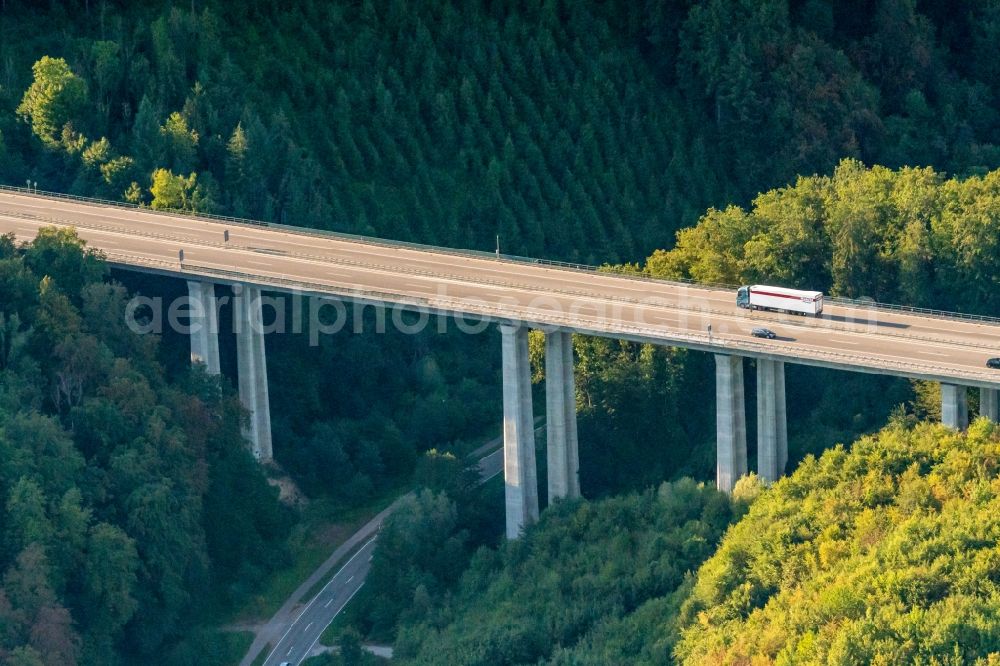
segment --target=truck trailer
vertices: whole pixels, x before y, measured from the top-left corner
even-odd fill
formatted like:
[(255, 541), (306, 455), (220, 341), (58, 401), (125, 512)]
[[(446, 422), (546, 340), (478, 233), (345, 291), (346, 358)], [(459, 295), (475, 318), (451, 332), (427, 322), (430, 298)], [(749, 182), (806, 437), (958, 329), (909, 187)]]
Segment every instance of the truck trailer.
[(800, 314), (817, 316), (821, 314), (823, 309), (823, 292), (798, 290), (780, 287), (763, 285), (740, 286), (737, 293), (737, 307), (753, 310), (756, 309), (782, 311)]

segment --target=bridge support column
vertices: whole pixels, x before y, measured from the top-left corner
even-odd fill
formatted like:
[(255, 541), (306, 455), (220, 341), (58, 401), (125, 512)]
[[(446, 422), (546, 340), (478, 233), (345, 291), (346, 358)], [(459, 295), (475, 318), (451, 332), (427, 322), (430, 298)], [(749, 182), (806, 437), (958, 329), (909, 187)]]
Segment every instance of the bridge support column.
[(501, 325), (503, 397), (503, 437), (506, 521), (506, 536), (510, 539), (518, 538), (523, 528), (538, 519), (538, 497), (530, 371), (528, 352), (528, 330), (521, 326)]
[(260, 289), (250, 285), (235, 285), (234, 314), (237, 344), (238, 381), (240, 399), (243, 405), (251, 414), (250, 421), (243, 434), (249, 441), (254, 457), (261, 461), (271, 460), (273, 455), (272, 446), (265, 347), (264, 339)]
[(757, 363), (757, 414), (758, 444), (757, 448), (758, 466), (758, 474), (765, 480), (772, 482), (777, 480), (783, 473), (787, 458), (787, 426), (784, 381), (784, 362), (758, 358)]
[(548, 500), (550, 504), (557, 498), (575, 498), (580, 496), (578, 474), (579, 466), (576, 421), (575, 385), (573, 367), (572, 333), (556, 331), (546, 335), (545, 364), (548, 489)]
[(747, 474), (747, 456), (744, 391), (743, 357), (716, 354), (717, 452), (717, 488), (725, 492), (730, 492), (738, 479)]
[(942, 424), (958, 430), (965, 430), (968, 426), (967, 390), (965, 386), (941, 383), (941, 402)]
[(776, 410), (778, 429), (778, 466), (779, 476), (784, 475), (787, 469), (788, 451), (787, 416), (787, 406), (785, 388), (785, 380), (784, 363), (779, 361), (778, 365), (780, 366), (776, 372)]
[(190, 324), (191, 328), (190, 339), (191, 351), (190, 355), (192, 364), (203, 363), (209, 375), (220, 375), (220, 360), (218, 338), (219, 334), (214, 284), (210, 282), (191, 280), (187, 281), (190, 305)]
[(998, 409), (998, 394), (1000, 394), (1000, 390), (996, 389), (980, 388), (980, 416), (989, 419), (995, 423), (1000, 422), (1000, 409)]

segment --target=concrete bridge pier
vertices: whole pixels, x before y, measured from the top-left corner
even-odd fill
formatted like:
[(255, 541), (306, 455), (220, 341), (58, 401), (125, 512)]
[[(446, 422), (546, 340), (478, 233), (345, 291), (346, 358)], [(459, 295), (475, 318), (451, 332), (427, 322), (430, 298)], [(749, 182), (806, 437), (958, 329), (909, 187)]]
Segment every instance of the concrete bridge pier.
[(943, 424), (957, 430), (965, 430), (968, 426), (967, 390), (965, 386), (941, 383), (941, 396), (942, 402), (941, 406), (942, 420)]
[(244, 432), (255, 458), (264, 462), (273, 458), (265, 347), (264, 338), (260, 288), (245, 284), (234, 286), (234, 321), (237, 343), (238, 385), (241, 403), (252, 414)]
[(758, 474), (764, 479), (771, 482), (775, 481), (783, 474), (787, 458), (787, 426), (783, 362), (764, 359), (757, 359), (757, 382)]
[(203, 363), (209, 375), (220, 375), (220, 361), (218, 337), (219, 332), (214, 284), (206, 281), (187, 280), (189, 298), (191, 359), (192, 364)]
[(1000, 394), (1000, 390), (996, 389), (980, 388), (980, 416), (987, 418), (995, 423), (1000, 422), (1000, 409), (998, 409), (998, 394)]
[(576, 404), (573, 362), (572, 333), (555, 331), (546, 335), (545, 362), (546, 412), (548, 486), (548, 500), (550, 504), (558, 498), (575, 498), (580, 496), (578, 472), (579, 468), (576, 416)]
[(506, 535), (508, 539), (517, 539), (525, 525), (537, 522), (539, 512), (538, 505), (537, 479), (530, 371), (528, 352), (528, 329), (521, 325), (499, 325), (502, 345), (503, 418), (503, 441), (506, 523)]
[(747, 455), (743, 367), (743, 357), (716, 354), (717, 452), (717, 489), (730, 493), (739, 478), (747, 474)]

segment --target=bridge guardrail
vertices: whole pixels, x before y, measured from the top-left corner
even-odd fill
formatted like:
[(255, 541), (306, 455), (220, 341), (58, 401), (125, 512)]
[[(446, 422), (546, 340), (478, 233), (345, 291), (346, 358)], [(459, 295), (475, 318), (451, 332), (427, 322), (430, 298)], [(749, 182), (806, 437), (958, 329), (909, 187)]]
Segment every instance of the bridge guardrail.
[[(701, 282), (685, 278), (660, 278), (608, 265), (598, 266), (467, 249), (461, 249), (385, 239), (342, 232), (307, 228), (245, 218), (173, 209), (154, 209), (130, 203), (68, 194), (34, 190), (24, 187), (0, 185), (0, 190), (44, 198), (54, 198), (134, 210), (149, 214), (168, 216), (180, 216), (211, 222), (227, 222), (259, 228), (270, 228), (300, 235), (347, 240), (386, 247), (437, 252), (472, 258), (506, 261), (522, 264), (531, 264), (591, 273), (600, 273), (636, 280), (717, 290), (735, 290), (739, 286), (725, 283)], [(895, 312), (911, 313), (923, 316), (995, 324), (1000, 324), (1000, 317), (946, 311), (934, 309), (831, 296), (825, 296), (827, 302), (858, 307), (865, 307)]]
[[(720, 347), (738, 352), (763, 355), (776, 354), (801, 359), (804, 350), (809, 352), (808, 358), (857, 367), (857, 356), (812, 345), (767, 344), (753, 340), (737, 340), (716, 334), (711, 337), (706, 333), (674, 331), (666, 338), (662, 330), (621, 322), (611, 326), (595, 318), (576, 313), (572, 316), (548, 310), (535, 312), (524, 306), (496, 305), (478, 301), (444, 296), (426, 297), (407, 297), (407, 305), (448, 312), (459, 312), (488, 317), (498, 320), (512, 320), (613, 334), (622, 334), (662, 340), (666, 344), (676, 342), (694, 344), (712, 349)], [(993, 384), (997, 383), (995, 374), (968, 370), (957, 372), (947, 366), (869, 356), (870, 367), (897, 372), (904, 375), (944, 376), (957, 380), (972, 379)], [(234, 270), (185, 263), (182, 270), (198, 275), (216, 275), (234, 280), (293, 287), (306, 291), (337, 290), (337, 286), (286, 277), (266, 276)], [(353, 290), (348, 295), (381, 300), (400, 299), (400, 295), (372, 290)]]
[[(300, 252), (283, 252), (281, 256), (295, 257), (345, 266), (352, 266), (444, 279), (460, 280), (477, 284), (505, 287), (514, 287), (528, 291), (536, 291), (536, 286), (522, 283), (456, 275), (403, 266), (394, 266), (334, 257), (327, 257)], [(989, 349), (991, 345), (979, 342), (959, 341), (926, 335), (916, 335), (888, 330), (877, 331), (878, 335), (931, 342), (940, 342), (968, 347)], [(602, 299), (643, 306), (671, 308), (670, 303), (644, 303), (642, 299), (634, 297), (606, 295)], [(547, 292), (596, 300), (596, 296), (583, 291), (559, 288), (548, 288)], [(857, 329), (824, 321), (822, 326), (813, 327), (848, 333), (857, 333)], [(731, 312), (709, 307), (694, 308), (697, 312), (731, 316)], [(181, 240), (168, 235), (145, 232), (138, 232), (144, 237), (173, 240)], [(88, 224), (87, 229), (117, 230), (113, 226), (98, 224)], [(210, 245), (214, 247), (227, 247), (226, 243), (202, 241), (202, 245)], [(228, 247), (249, 252), (253, 251), (252, 247), (237, 245), (229, 245)], [(794, 325), (806, 322), (795, 321)], [(862, 301), (860, 305), (868, 304)]]
[[(318, 255), (294, 251), (282, 251), (280, 256), (300, 258), (326, 263), (402, 273), (440, 279), (449, 279), (500, 287), (512, 287), (530, 291), (537, 289), (534, 285), (515, 282), (445, 273), (412, 267), (380, 264), (343, 258)], [(890, 329), (877, 331), (879, 335), (904, 339), (955, 344), (971, 348), (992, 349), (992, 345), (986, 343), (947, 339), (939, 337), (898, 332)], [(820, 320), (822, 325), (810, 326), (811, 319), (793, 321), (792, 324), (850, 333), (859, 331), (848, 326), (834, 324), (828, 320)], [(178, 242), (192, 242), (189, 238), (160, 233), (137, 231), (138, 236)], [(583, 291), (561, 288), (548, 288), (547, 292), (590, 299), (598, 299), (595, 295)], [(252, 246), (199, 240), (200, 245), (221, 248), (225, 247), (248, 252), (256, 251)], [(628, 296), (606, 295), (599, 299), (643, 305), (643, 299)], [(113, 225), (87, 222), (79, 227), (117, 232), (121, 229)], [(709, 307), (689, 308), (698, 312), (731, 316), (733, 312)], [(33, 216), (26, 213), (13, 213), (18, 216), (62, 224), (66, 222), (47, 216)], [(670, 307), (669, 303), (645, 303), (650, 306)], [(873, 307), (869, 301), (857, 301), (859, 306)]]

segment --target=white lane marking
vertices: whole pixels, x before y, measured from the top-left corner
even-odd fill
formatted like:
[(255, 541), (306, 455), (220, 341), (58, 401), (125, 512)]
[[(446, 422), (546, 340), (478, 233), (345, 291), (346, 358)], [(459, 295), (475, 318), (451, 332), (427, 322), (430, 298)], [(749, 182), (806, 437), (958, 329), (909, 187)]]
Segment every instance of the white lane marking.
[(854, 345), (861, 344), (857, 341), (853, 341), (838, 337), (831, 336), (828, 340), (834, 341), (840, 343)]
[[(675, 311), (670, 313), (675, 316), (669, 318), (665, 317), (662, 319), (667, 319), (666, 326), (663, 328), (671, 328), (674, 326), (680, 326), (680, 321), (676, 324), (668, 320), (674, 318), (683, 319), (684, 312), (682, 311)], [(909, 353), (922, 353), (912, 348), (915, 346), (932, 346), (925, 342), (922, 343), (915, 340), (905, 340), (906, 346), (913, 350)], [(738, 322), (741, 318), (729, 316), (729, 317), (724, 316), (719, 318), (724, 321), (728, 320), (729, 321)], [(860, 337), (864, 336), (864, 337), (868, 338), (871, 336), (866, 336), (862, 333), (849, 332), (848, 334), (853, 338), (855, 334)], [(645, 310), (648, 312), (647, 308), (649, 308), (649, 306), (638, 305), (637, 310), (641, 311)], [(109, 232), (96, 232), (95, 235), (105, 236), (109, 235)], [(309, 264), (321, 263), (306, 260), (302, 263), (311, 263)], [(116, 236), (123, 236), (127, 237), (127, 234), (119, 234), (112, 232)], [(933, 354), (931, 355), (944, 356), (948, 356), (948, 354)], [(591, 296), (590, 299), (598, 300), (596, 296)], [(930, 343), (939, 348), (940, 348), (940, 343), (936, 344)], [(330, 274), (334, 273), (334, 271), (325, 271)], [(632, 311), (635, 306), (631, 306), (633, 307), (627, 308)], [(889, 357), (895, 356), (890, 354), (885, 356)], [(653, 308), (654, 313), (658, 308)], [(912, 355), (908, 358), (912, 361)], [(657, 319), (662, 320), (659, 316)], [(819, 330), (814, 331), (819, 333)], [(905, 357), (899, 357), (905, 359), (906, 361)], [(378, 272), (384, 272), (382, 271), (375, 271)], [(662, 309), (660, 312), (663, 313)], [(806, 331), (801, 331), (804, 333)], [(530, 291), (527, 293), (531, 293)]]
[(324, 606), (324, 608), (328, 608), (332, 602), (333, 600), (332, 596)]
[[(15, 196), (5, 196), (14, 206), (52, 210), (84, 217), (97, 218), (106, 223), (109, 217), (116, 223), (126, 225), (138, 223), (148, 227), (162, 227), (176, 234), (178, 228), (191, 233), (207, 233), (204, 225), (197, 220), (163, 216), (132, 209), (121, 209), (104, 206), (99, 212), (93, 212), (82, 207), (71, 207), (72, 203), (53, 201), (38, 205), (26, 202)], [(399, 249), (361, 244), (354, 248), (350, 239), (318, 236), (308, 242), (299, 242), (292, 240), (280, 240), (281, 244), (308, 248), (315, 251), (318, 245), (335, 252), (348, 252), (385, 259), (395, 259)], [(512, 269), (519, 274), (521, 266), (506, 264), (501, 268), (493, 268), (481, 257), (475, 257), (480, 265), (476, 267), (485, 272), (494, 272), (508, 278)], [(263, 232), (283, 233), (279, 230), (234, 224), (233, 228), (238, 229), (250, 239)], [(407, 254), (410, 261), (437, 265), (439, 260), (435, 257), (422, 258), (418, 251), (410, 250)], [(649, 292), (649, 288), (637, 288), (614, 285), (620, 290)], [(60, 221), (72, 225), (74, 221)], [(289, 234), (294, 237), (298, 234)]]
[(350, 583), (354, 578), (354, 577), (353, 575), (345, 582)]
[(916, 350), (916, 353), (923, 354), (939, 356), (950, 356), (953, 354), (948, 353), (936, 352), (932, 351)]
[(373, 558), (373, 556), (370, 556), (368, 559), (369, 562), (371, 562)]
[(265, 662), (271, 659), (294, 626), (300, 621), (305, 614), (319, 598), (322, 594), (347, 566), (370, 545), (374, 542), (377, 537), (372, 537), (358, 549), (358, 550), (337, 572), (324, 586), (320, 591), (300, 613), (294, 622), (290, 624), (286, 631), (279, 640), (275, 647), (265, 660)]
[[(132, 237), (125, 228), (120, 232), (110, 232), (103, 230), (92, 230), (93, 235), (98, 236), (106, 236), (110, 233), (119, 236), (131, 238)], [(716, 295), (711, 293), (707, 294), (701, 294), (695, 298), (698, 300), (703, 300), (707, 302), (718, 299)], [(518, 291), (530, 293), (533, 291), (530, 287), (528, 288), (521, 286), (508, 286), (504, 289), (507, 290), (514, 289)], [(169, 245), (171, 243), (165, 240), (145, 238), (141, 240), (145, 243), (153, 242), (153, 243)], [(384, 254), (385, 250), (368, 248), (364, 248), (364, 251), (370, 256), (375, 255), (376, 251)], [(326, 239), (318, 239), (318, 242), (326, 241), (331, 246), (339, 244), (342, 245), (346, 245), (345, 241), (330, 241)], [(596, 293), (588, 296), (580, 296), (583, 298), (589, 298), (595, 300), (602, 300), (602, 294)], [(192, 222), (188, 220), (171, 220), (171, 222), (175, 222), (179, 224), (192, 224)], [(934, 353), (930, 355), (943, 356), (948, 356), (948, 354), (938, 353)], [(534, 285), (534, 290), (536, 290), (546, 285)], [(133, 221), (123, 217), (121, 219), (129, 223), (135, 222)], [(914, 341), (909, 339), (907, 346), (913, 345)], [(600, 276), (592, 276), (591, 279), (596, 280), (600, 279)], [(856, 335), (865, 335), (863, 332), (857, 331)], [(554, 272), (546, 268), (545, 273), (552, 273)], [(501, 287), (495, 287), (492, 292), (503, 288)], [(918, 318), (919, 325), (923, 325), (927, 322), (921, 322)], [(61, 222), (65, 225), (67, 222), (61, 221), (55, 221), (57, 224)], [(44, 222), (38, 222), (39, 226), (44, 226)], [(639, 310), (646, 309), (641, 305), (639, 305)], [(197, 232), (202, 235), (205, 233), (201, 230)], [(483, 285), (478, 285), (479, 289), (483, 289)], [(682, 289), (680, 290), (682, 294), (687, 290)], [(669, 304), (665, 309), (672, 309)], [(142, 214), (138, 214), (135, 216), (141, 218)], [(376, 270), (376, 272), (383, 272), (388, 273), (388, 271), (380, 271)], [(199, 243), (200, 239), (193, 241), (194, 242)], [(362, 252), (355, 252), (355, 254), (362, 254)], [(956, 322), (949, 322), (953, 326)], [(305, 262), (308, 263), (321, 263), (319, 262)], [(489, 271), (489, 269), (483, 268), (484, 271)], [(528, 269), (519, 269), (520, 272)], [(983, 346), (981, 343), (974, 346)], [(971, 343), (958, 343), (967, 345)], [(149, 219), (148, 214), (144, 219)], [(510, 267), (505, 265), (505, 269)], [(551, 290), (551, 285), (547, 287)], [(728, 319), (730, 318), (724, 317), (722, 319)], [(474, 285), (465, 285), (469, 287)], [(910, 354), (914, 353), (912, 350)], [(70, 221), (68, 224), (72, 224)], [(852, 330), (850, 333), (854, 333)]]
[(322, 629), (306, 650), (304, 654), (308, 655), (311, 651), (322, 634), (322, 630), (325, 630), (326, 628), (346, 606), (360, 590), (364, 585), (364, 581), (358, 588), (357, 587), (348, 598), (337, 610), (333, 615), (328, 623), (322, 627)]
[[(398, 259), (393, 248), (361, 245), (353, 248), (350, 240), (346, 239), (320, 237), (309, 243), (275, 238), (265, 239), (277, 244), (298, 246), (308, 248), (313, 251), (333, 251), (334, 256), (348, 254), (391, 262)], [(138, 222), (148, 226), (165, 227), (176, 234), (178, 227), (189, 233), (206, 234), (206, 229), (194, 220), (166, 219), (140, 214), (133, 218), (121, 216), (115, 217), (115, 221), (124, 225)], [(520, 277), (531, 277), (531, 266), (522, 266), (506, 264), (500, 269), (487, 264), (483, 258), (473, 258), (479, 260), (475, 267), (480, 274), (494, 273), (501, 278)], [(634, 287), (617, 284), (604, 284), (603, 287), (616, 291), (638, 292), (648, 295), (656, 293), (656, 282), (640, 287)], [(421, 257), (419, 252), (411, 251), (408, 258), (410, 264), (426, 264), (436, 267), (440, 265), (440, 259), (436, 257)], [(65, 212), (91, 217), (101, 217), (103, 222), (106, 217), (105, 213), (98, 214), (83, 210), (74, 211), (66, 210)], [(253, 238), (253, 232), (274, 230), (251, 228), (246, 230), (248, 237)], [(575, 286), (577, 282), (570, 276), (566, 276), (564, 283)], [(543, 266), (551, 282), (553, 272), (549, 266)], [(602, 283), (604, 275), (592, 276)], [(425, 289), (427, 283), (416, 285)], [(196, 243), (202, 239), (189, 239)], [(121, 233), (129, 233), (126, 227)], [(557, 277), (556, 282), (564, 282)], [(64, 224), (73, 224), (70, 220)], [(509, 285), (497, 285), (505, 288)], [(407, 286), (415, 286), (412, 282)], [(615, 277), (609, 274), (609, 278)]]
[(288, 653), (287, 651), (286, 656), (289, 656), (293, 650), (294, 649), (294, 645), (293, 647), (289, 648)]
[(313, 625), (313, 622), (310, 622), (305, 628), (303, 631), (303, 633), (304, 633), (308, 632), (309, 628)]
[[(195, 221), (168, 218), (169, 224), (148, 215), (137, 214), (138, 218), (149, 218), (149, 222), (158, 226), (168, 226), (173, 231), (178, 223), (190, 227), (191, 231), (201, 234), (207, 233), (202, 226), (194, 227)], [(383, 258), (387, 256), (384, 247), (361, 247), (344, 249), (348, 252), (363, 256)], [(292, 241), (280, 241), (287, 244), (298, 245), (315, 249), (317, 242), (329, 244), (331, 250), (349, 244), (343, 240), (339, 239), (318, 238), (312, 243), (296, 243)], [(625, 287), (621, 285), (604, 285), (608, 288), (619, 290), (624, 289), (630, 291), (648, 291), (650, 287), (635, 288)], [(718, 294), (710, 292), (695, 297), (707, 301), (719, 301)], [(422, 263), (432, 263), (437, 266), (440, 262), (433, 259), (424, 259), (418, 256), (414, 256), (410, 260)], [(479, 266), (480, 272), (490, 272), (498, 270), (487, 265)], [(119, 217), (123, 224), (137, 220), (125, 217)], [(93, 214), (85, 211), (81, 212), (77, 214), (92, 216)], [(591, 278), (600, 280), (604, 276), (596, 275)], [(514, 269), (525, 270), (525, 267), (513, 266)], [(129, 230), (123, 229), (120, 233), (127, 235)], [(504, 270), (505, 277), (509, 277), (510, 271)], [(267, 231), (253, 228), (248, 231)], [(195, 243), (202, 239), (190, 239)], [(554, 272), (545, 267), (547, 273)], [(420, 255), (412, 251), (408, 254)], [(657, 284), (651, 282), (651, 286)], [(505, 266), (506, 269), (511, 267)]]
[[(132, 209), (121, 209), (106, 205), (95, 204), (90, 208), (69, 202), (49, 200), (39, 203), (15, 193), (3, 193), (3, 199), (16, 208), (42, 209), (61, 212), (87, 218), (99, 218), (103, 222), (113, 221), (124, 226), (139, 223), (145, 226), (163, 227), (173, 232), (180, 228), (192, 233), (205, 234), (211, 233), (201, 220), (159, 215)], [(395, 257), (402, 250), (410, 261), (437, 263), (435, 258), (422, 259), (420, 251), (358, 244), (353, 248), (350, 239), (317, 236), (309, 242), (282, 241), (283, 244), (316, 249), (317, 244), (325, 245), (327, 249), (335, 251), (346, 251), (361, 255)], [(467, 257), (466, 261), (475, 261), (480, 272), (501, 272), (508, 276), (512, 270), (519, 273), (524, 267), (506, 264), (500, 269), (491, 267), (483, 257)], [(283, 231), (250, 225), (234, 224), (233, 227), (245, 232), (249, 236), (270, 232), (281, 235)], [(631, 288), (614, 284), (614, 288), (632, 291), (647, 291), (661, 286), (654, 282), (640, 288)], [(717, 292), (701, 295), (708, 300), (719, 300)], [(844, 309), (831, 304), (830, 311), (835, 312)], [(546, 273), (556, 273), (551, 267), (543, 266)], [(56, 220), (65, 224), (73, 224), (73, 220)], [(212, 223), (220, 227), (227, 226), (219, 223)], [(100, 212), (90, 212), (97, 207)], [(592, 276), (599, 280), (604, 276)]]

